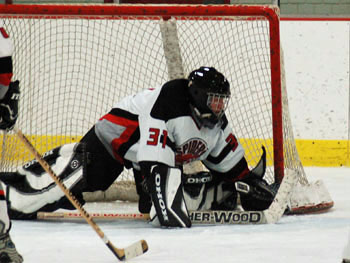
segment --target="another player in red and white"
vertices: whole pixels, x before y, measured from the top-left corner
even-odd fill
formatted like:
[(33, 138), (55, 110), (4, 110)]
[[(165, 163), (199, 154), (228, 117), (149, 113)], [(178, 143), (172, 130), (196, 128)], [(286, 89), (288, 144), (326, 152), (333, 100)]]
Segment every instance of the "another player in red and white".
[[(17, 119), (19, 92), (19, 81), (11, 82), (13, 73), (12, 68), (12, 62), (13, 44), (3, 26), (3, 21), (0, 19), (0, 130), (6, 130), (11, 129), (14, 125)], [(18, 254), (14, 244), (9, 236), (9, 232), (11, 227), (11, 223), (8, 214), (5, 193), (0, 182), (0, 263), (23, 262), (22, 256)]]
[[(263, 179), (265, 168), (265, 153), (257, 168), (250, 171), (244, 156), (244, 150), (232, 131), (224, 113), (231, 95), (229, 81), (213, 67), (202, 67), (190, 73), (188, 79), (178, 79), (167, 82), (162, 87), (143, 91), (133, 96), (126, 97), (118, 103), (89, 130), (78, 144), (65, 145), (46, 153), (45, 158), (65, 184), (80, 201), (84, 202), (82, 192), (87, 191), (106, 190), (122, 172), (124, 168), (133, 169), (138, 192), (140, 196), (139, 210), (144, 213), (150, 213), (153, 224), (169, 227), (190, 227), (191, 223), (187, 209), (196, 210), (206, 209), (235, 210), (238, 191), (241, 196), (241, 202), (244, 209), (264, 210), (272, 203), (275, 193)], [(73, 208), (59, 189), (37, 162), (32, 161), (19, 168), (16, 173), (0, 173), (0, 179), (9, 186), (11, 206), (11, 216), (15, 218), (35, 218), (38, 211), (51, 211), (61, 208)], [(209, 171), (192, 174), (183, 174), (182, 165), (198, 160), (202, 161)]]

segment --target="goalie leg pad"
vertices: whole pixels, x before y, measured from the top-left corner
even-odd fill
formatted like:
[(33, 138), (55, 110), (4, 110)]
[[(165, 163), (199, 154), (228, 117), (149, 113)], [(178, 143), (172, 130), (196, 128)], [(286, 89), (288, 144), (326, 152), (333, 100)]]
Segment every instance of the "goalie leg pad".
[[(49, 174), (44, 171), (34, 159), (21, 167), (14, 173), (4, 173), (0, 174), (0, 178), (7, 186), (6, 191), (10, 209), (9, 214), (12, 219), (29, 219), (35, 217), (36, 212), (41, 211), (53, 211), (59, 208), (73, 209), (73, 206), (70, 205), (60, 188), (58, 187)], [(68, 144), (57, 148), (44, 154), (44, 158), (51, 166), (56, 175), (60, 178), (67, 188), (71, 190), (76, 196), (78, 200), (82, 202), (81, 193), (84, 184), (83, 175), (83, 169), (86, 156), (81, 150), (81, 145), (77, 144)]]
[(153, 205), (151, 209), (150, 215), (153, 225), (157, 225), (158, 221), (161, 226), (170, 227), (190, 227), (191, 223), (184, 198), (183, 193), (183, 188), (181, 180), (181, 170), (176, 168), (172, 168), (165, 165), (156, 165), (151, 168), (151, 176), (147, 181), (148, 189), (151, 195)]

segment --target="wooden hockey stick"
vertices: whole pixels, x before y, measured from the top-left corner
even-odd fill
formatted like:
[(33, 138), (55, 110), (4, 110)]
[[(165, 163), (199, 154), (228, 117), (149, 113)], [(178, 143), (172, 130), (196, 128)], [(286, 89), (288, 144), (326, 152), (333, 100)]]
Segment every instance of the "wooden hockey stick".
[(94, 221), (93, 219), (81, 205), (77, 199), (73, 196), (69, 189), (65, 186), (61, 180), (54, 172), (50, 166), (42, 157), (30, 142), (23, 134), (18, 128), (14, 128), (15, 133), (28, 149), (35, 157), (44, 170), (51, 176), (54, 181), (60, 188), (72, 204), (79, 212), (80, 214), (86, 221), (95, 231), (107, 246), (118, 259), (122, 261), (144, 254), (148, 250), (148, 246), (146, 240), (141, 240), (125, 248), (118, 248), (114, 246), (104, 233)]
[[(192, 224), (197, 225), (210, 225), (233, 224), (263, 224), (267, 222), (264, 217), (262, 211), (190, 211), (189, 213)], [(134, 220), (149, 221), (150, 219), (149, 214), (133, 213), (91, 213), (92, 217), (97, 220), (111, 221), (116, 220)], [(37, 215), (37, 219), (42, 220), (58, 220), (56, 221), (65, 220), (81, 220), (83, 219), (82, 215), (78, 212), (39, 212)]]
[[(94, 212), (89, 215), (95, 220), (111, 221), (116, 220), (122, 219), (146, 221), (150, 219), (149, 214), (135, 213), (106, 213)], [(81, 213), (72, 211), (72, 212), (68, 211), (70, 212), (38, 212), (37, 215), (37, 219), (42, 220), (81, 220), (83, 219)]]

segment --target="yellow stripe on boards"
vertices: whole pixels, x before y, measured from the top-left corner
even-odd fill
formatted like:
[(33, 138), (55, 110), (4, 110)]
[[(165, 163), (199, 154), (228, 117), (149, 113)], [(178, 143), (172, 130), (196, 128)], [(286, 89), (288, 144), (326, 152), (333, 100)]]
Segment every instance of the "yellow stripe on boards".
[[(350, 166), (350, 140), (326, 140), (296, 139), (296, 144), (301, 162), (305, 166), (337, 167), (338, 166)], [(45, 135), (27, 135), (28, 138), (41, 154), (49, 150), (64, 144), (78, 142), (83, 136)], [(6, 136), (5, 142), (3, 142), (3, 135), (0, 136), (1, 144), (7, 152), (4, 160), (2, 157), (3, 151), (0, 151), (0, 156), (3, 161), (30, 160), (34, 158), (25, 148), (15, 135), (11, 134)], [(254, 167), (259, 160), (262, 153), (261, 146), (264, 145), (269, 156), (273, 156), (273, 144), (271, 139), (249, 139), (245, 138), (239, 140), (246, 151), (246, 158), (250, 166)], [(267, 158), (267, 165), (271, 166), (273, 162), (272, 158)], [(253, 150), (253, 154), (249, 154), (247, 153)], [(258, 157), (253, 157), (253, 155)]]
[[(2, 146), (5, 150), (0, 151), (0, 157), (3, 162), (7, 162), (11, 161), (14, 162), (20, 160), (28, 161), (34, 159), (34, 156), (32, 155), (18, 138), (17, 135), (11, 134), (6, 136), (2, 135), (0, 137), (0, 141)], [(57, 147), (64, 144), (72, 143), (80, 141), (83, 136), (73, 136), (55, 135), (49, 136), (51, 135), (26, 135), (30, 142), (33, 144), (40, 154), (42, 154), (49, 150)], [(3, 159), (4, 152), (6, 153)]]
[(350, 140), (305, 140), (297, 139), (296, 144), (302, 164), (305, 166), (318, 166), (329, 167), (346, 166), (350, 166), (350, 148), (349, 150)]
[[(350, 140), (326, 140), (296, 139), (295, 141), (299, 156), (303, 166), (337, 167), (340, 166), (350, 166)], [(264, 145), (267, 151), (271, 157), (273, 156), (272, 144), (272, 140), (250, 139), (241, 139), (240, 141), (242, 145), (245, 149), (249, 149), (252, 145)], [(253, 160), (253, 157), (248, 154), (247, 150), (246, 158), (251, 166), (255, 166), (258, 160)], [(268, 159), (267, 160), (267, 165), (272, 165), (272, 158)], [(252, 147), (256, 150), (256, 146)]]

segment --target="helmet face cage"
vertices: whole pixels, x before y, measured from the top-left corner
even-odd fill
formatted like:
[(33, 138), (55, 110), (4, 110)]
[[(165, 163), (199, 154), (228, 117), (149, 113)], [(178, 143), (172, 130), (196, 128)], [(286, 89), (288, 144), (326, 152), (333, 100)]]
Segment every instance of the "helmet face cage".
[(219, 120), (220, 120), (222, 116), (223, 116), (228, 105), (228, 104), (230, 97), (228, 94), (212, 93), (208, 93), (207, 104), (208, 108), (215, 114), (218, 119)]

